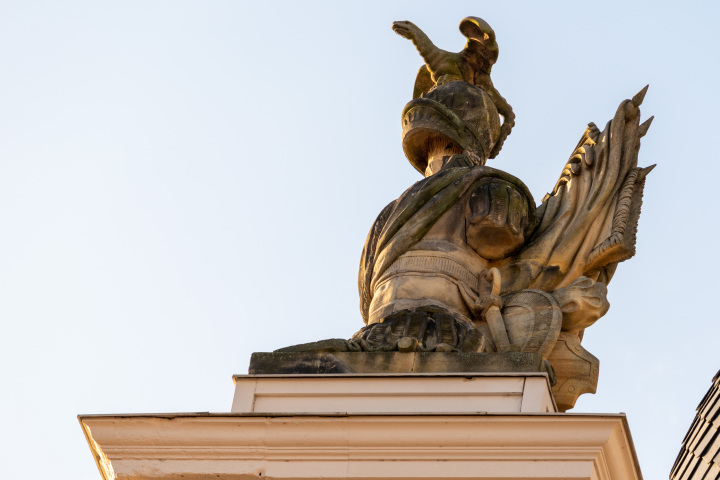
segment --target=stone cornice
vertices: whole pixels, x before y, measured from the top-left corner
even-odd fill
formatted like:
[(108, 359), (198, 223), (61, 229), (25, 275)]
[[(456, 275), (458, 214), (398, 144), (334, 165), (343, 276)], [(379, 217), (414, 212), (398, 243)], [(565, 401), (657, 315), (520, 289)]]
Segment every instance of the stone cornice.
[(400, 479), (433, 478), (503, 478), (548, 479), (554, 478), (641, 479), (625, 415), (535, 414), (503, 415), (492, 414), (444, 415), (343, 415), (337, 414), (311, 415), (164, 414), (160, 415), (81, 415), (79, 419), (104, 479), (145, 479), (206, 478), (238, 479), (251, 477), (289, 479), (332, 478), (385, 478)]

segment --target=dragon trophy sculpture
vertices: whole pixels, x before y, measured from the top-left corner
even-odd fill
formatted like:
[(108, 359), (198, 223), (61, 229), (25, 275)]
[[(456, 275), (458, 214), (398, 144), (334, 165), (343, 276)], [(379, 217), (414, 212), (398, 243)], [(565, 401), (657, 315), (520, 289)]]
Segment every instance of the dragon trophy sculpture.
[(640, 124), (640, 107), (648, 87), (621, 104), (602, 132), (592, 122), (587, 126), (551, 193), (537, 207), (529, 190), (519, 178), (484, 164), (498, 155), (516, 120), (512, 108), (493, 85), (489, 73), (499, 54), (494, 30), (481, 18), (467, 16), (459, 25), (468, 42), (459, 54), (441, 50), (415, 25), (407, 21), (393, 22), (393, 30), (413, 43), (425, 62), (417, 75), (412, 99), (402, 111), (402, 145), (409, 162), (425, 176), (383, 209), (373, 224), (363, 249), (358, 277), (361, 313), (366, 325), (349, 340), (332, 339), (282, 349), (277, 352), (431, 352), (453, 354), (532, 352), (540, 355), (554, 380), (553, 393), (561, 411), (573, 407), (579, 394), (596, 391), (600, 362), (581, 345), (584, 331), (608, 311), (607, 287), (619, 263), (633, 256), (645, 178), (653, 167), (637, 167), (640, 139), (646, 134), (653, 117)]

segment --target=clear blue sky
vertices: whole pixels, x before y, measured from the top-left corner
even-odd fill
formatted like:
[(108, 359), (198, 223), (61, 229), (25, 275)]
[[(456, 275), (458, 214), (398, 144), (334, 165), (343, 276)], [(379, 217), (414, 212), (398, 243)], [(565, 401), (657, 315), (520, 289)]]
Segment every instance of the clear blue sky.
[(464, 44), (456, 25), (467, 15), (483, 16), (496, 30), (501, 52), (492, 80), (517, 113), (517, 125), (494, 165), (524, 179), (538, 201), (554, 184), (588, 121), (603, 126), (620, 102), (650, 83), (642, 115), (657, 116), (640, 152), (640, 165), (659, 164), (648, 178), (635, 258), (621, 265), (609, 288), (611, 311), (585, 334), (584, 345), (601, 360), (599, 393), (581, 397), (575, 412), (627, 412), (645, 478), (666, 478), (697, 404), (719, 367), (720, 318), (711, 300), (717, 297), (717, 158), (718, 69), (717, 2), (440, 2), (40, 1), (0, 1), (0, 341), (0, 408), (5, 413), (0, 440), (0, 478), (100, 479), (76, 418), (77, 413), (229, 411), (232, 395), (231, 374), (246, 372), (250, 353), (323, 338), (348, 337), (362, 326), (356, 288), (357, 264), (367, 231), (379, 210), (420, 177), (403, 157), (400, 141), (400, 111), (410, 97), (420, 58), (410, 44), (390, 30), (391, 21), (408, 19), (420, 25), (441, 48), (458, 51)]

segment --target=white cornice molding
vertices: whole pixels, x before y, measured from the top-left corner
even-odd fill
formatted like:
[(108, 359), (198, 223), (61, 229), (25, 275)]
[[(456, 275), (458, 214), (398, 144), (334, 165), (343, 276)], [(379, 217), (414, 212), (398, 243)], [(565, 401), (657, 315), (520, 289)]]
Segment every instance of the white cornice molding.
[(403, 479), (432, 478), (458, 479), (473, 478), (574, 479), (641, 479), (625, 415), (538, 414), (410, 415), (305, 415), (169, 414), (165, 415), (123, 415), (79, 416), (80, 421), (104, 479), (153, 479), (206, 478), (238, 479), (250, 477), (288, 479), (333, 478), (358, 479), (372, 478)]

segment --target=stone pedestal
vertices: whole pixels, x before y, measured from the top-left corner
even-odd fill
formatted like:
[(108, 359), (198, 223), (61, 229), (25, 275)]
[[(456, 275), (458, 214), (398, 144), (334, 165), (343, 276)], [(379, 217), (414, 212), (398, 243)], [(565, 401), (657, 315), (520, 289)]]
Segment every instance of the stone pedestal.
[(471, 374), (449, 375), (285, 375), (235, 376), (236, 391), (231, 414), (83, 415), (79, 418), (103, 479), (213, 479), (236, 480), (254, 478), (287, 479), (578, 479), (641, 479), (625, 415), (557, 414), (545, 373), (523, 375)]

